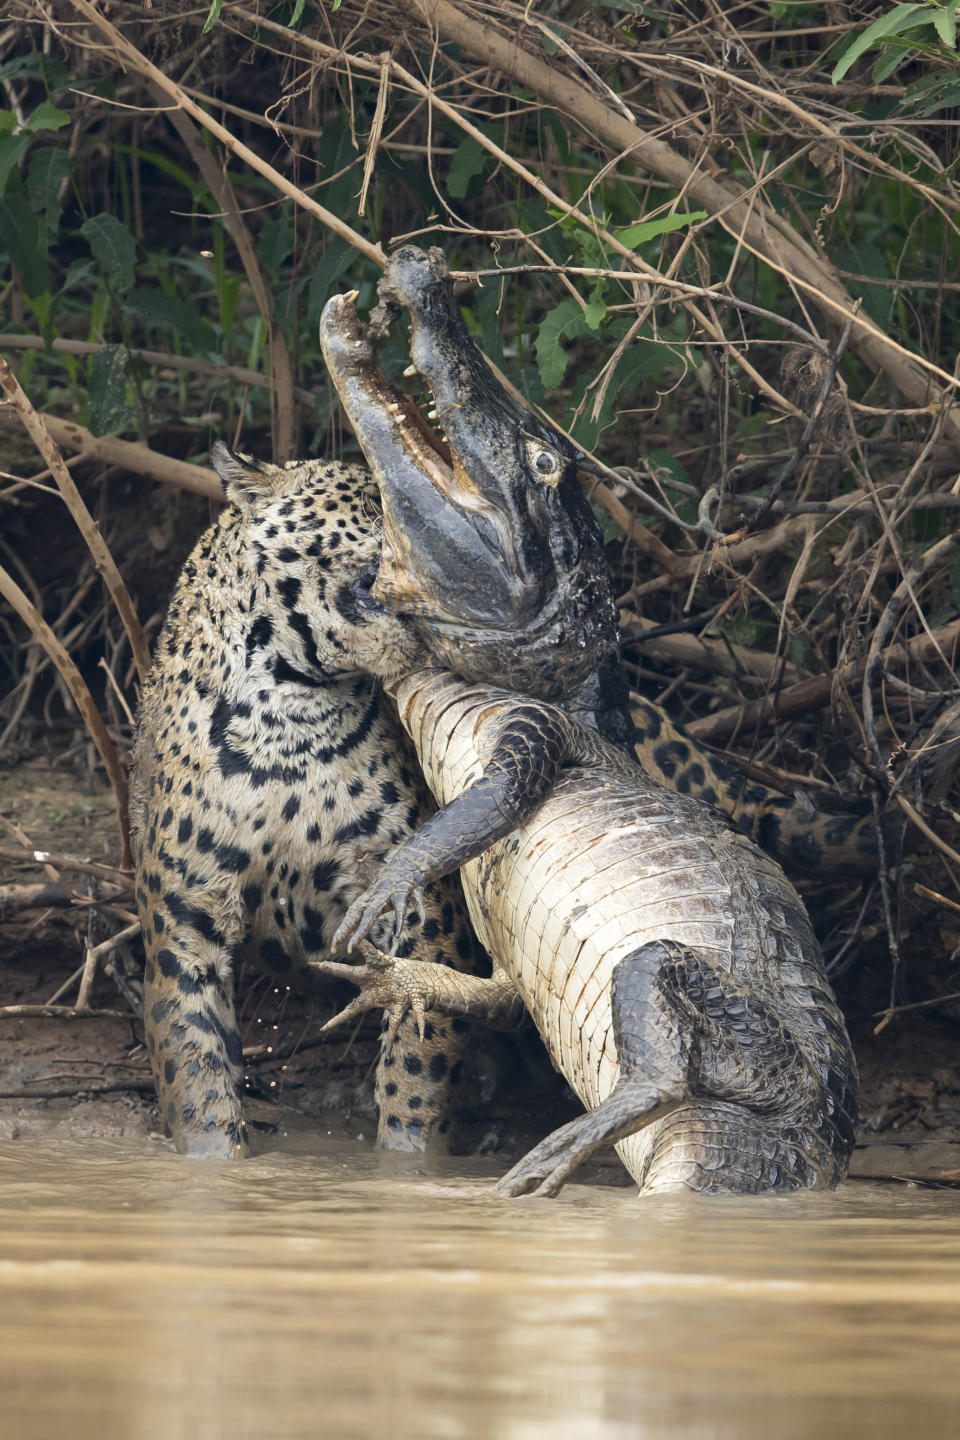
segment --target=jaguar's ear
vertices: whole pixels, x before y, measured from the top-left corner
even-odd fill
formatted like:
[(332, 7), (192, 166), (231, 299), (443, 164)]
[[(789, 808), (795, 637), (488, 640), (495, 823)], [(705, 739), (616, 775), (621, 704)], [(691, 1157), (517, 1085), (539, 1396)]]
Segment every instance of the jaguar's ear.
[(210, 451), (211, 464), (222, 481), (227, 499), (240, 507), (245, 507), (264, 497), (275, 493), (283, 483), (284, 473), (280, 467), (259, 460), (243, 452), (234, 451), (218, 440)]

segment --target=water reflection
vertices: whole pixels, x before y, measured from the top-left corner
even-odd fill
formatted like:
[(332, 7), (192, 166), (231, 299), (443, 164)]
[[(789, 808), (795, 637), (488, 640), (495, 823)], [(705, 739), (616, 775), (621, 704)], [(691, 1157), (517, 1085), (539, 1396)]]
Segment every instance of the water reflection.
[(633, 1191), (569, 1186), (556, 1202), (503, 1202), (489, 1193), (498, 1163), (458, 1161), (439, 1171), (333, 1143), (321, 1153), (274, 1152), (237, 1167), (191, 1165), (155, 1146), (100, 1142), (0, 1145), (0, 1434), (13, 1436), (132, 1437), (137, 1440), (248, 1436), (597, 1437), (681, 1437), (685, 1440), (956, 1433), (960, 1411), (955, 1365), (960, 1331), (960, 1208), (953, 1194), (856, 1184), (838, 1194), (740, 1201), (634, 1197)]

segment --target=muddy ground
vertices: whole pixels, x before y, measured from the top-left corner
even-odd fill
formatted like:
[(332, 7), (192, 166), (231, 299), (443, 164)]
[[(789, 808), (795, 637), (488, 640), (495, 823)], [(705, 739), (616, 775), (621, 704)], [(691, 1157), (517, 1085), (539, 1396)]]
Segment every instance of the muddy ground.
[[(52, 909), (8, 909), (0, 918), (0, 1137), (21, 1138), (53, 1134), (89, 1137), (154, 1136), (158, 1145), (168, 1145), (154, 1100), (140, 1019), (113, 977), (99, 973), (87, 1018), (10, 1012), (9, 1007), (43, 1006), (82, 965), (85, 939), (98, 943), (124, 927), (119, 913)], [(332, 989), (329, 1000), (304, 998), (251, 971), (240, 975), (239, 1000), (250, 1117), (259, 1144), (281, 1144), (290, 1130), (317, 1129), (368, 1147), (376, 1133), (371, 1084), (378, 1044), (376, 1019), (368, 1018), (354, 1031), (321, 1038), (319, 1028), (346, 997), (346, 990)], [(871, 1007), (882, 992), (882, 978), (859, 975), (839, 985), (851, 1020), (863, 1084), (861, 1141), (853, 1173), (960, 1184), (960, 1078), (952, 1017), (921, 1010), (900, 1015), (877, 1035)], [(576, 1113), (576, 1101), (552, 1072), (533, 1031), (516, 1039), (477, 1033), (457, 1118), (455, 1146), (462, 1153), (499, 1152), (506, 1163), (547, 1130)], [(0, 772), (0, 814), (6, 822), (2, 844), (14, 844), (12, 826), (39, 848), (115, 863), (119, 847), (110, 793), (87, 769), (82, 748), (70, 763), (37, 758)], [(43, 880), (42, 866), (0, 864), (0, 884)], [(135, 941), (115, 957), (135, 982), (143, 958)], [(76, 980), (57, 1003), (70, 1007), (76, 998)], [(616, 1183), (616, 1161), (596, 1175)], [(118, 897), (117, 912), (131, 902)]]

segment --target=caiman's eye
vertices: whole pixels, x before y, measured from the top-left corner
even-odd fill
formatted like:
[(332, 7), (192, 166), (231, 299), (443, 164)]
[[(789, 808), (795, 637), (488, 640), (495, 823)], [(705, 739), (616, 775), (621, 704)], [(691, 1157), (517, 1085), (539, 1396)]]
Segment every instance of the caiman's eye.
[(536, 477), (548, 484), (557, 484), (561, 475), (561, 461), (559, 455), (552, 449), (542, 442), (532, 437), (525, 437), (525, 444), (530, 465)]

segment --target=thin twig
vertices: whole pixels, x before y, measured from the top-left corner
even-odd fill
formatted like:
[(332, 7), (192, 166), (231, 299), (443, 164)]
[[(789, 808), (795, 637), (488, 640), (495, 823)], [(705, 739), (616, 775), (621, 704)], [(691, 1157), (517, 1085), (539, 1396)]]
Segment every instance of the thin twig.
[(0, 354), (0, 384), (46, 463), (109, 591), (127, 634), (140, 678), (144, 680), (150, 666), (149, 648), (128, 592), (111, 554), (85, 504), (49, 430), (25, 393), (6, 359)]
[[(837, 345), (830, 356), (828, 367), (814, 408), (791, 456), (774, 481), (766, 498), (750, 519), (750, 530), (757, 530), (763, 527), (775, 503), (807, 453), (814, 434), (823, 417), (853, 325), (853, 317), (847, 323)], [(859, 300), (854, 308), (855, 314), (859, 307)]]
[(11, 605), (49, 656), (69, 689), (103, 762), (113, 791), (122, 843), (122, 867), (129, 867), (131, 860), (128, 814), (128, 793), (126, 777), (115, 746), (106, 728), (84, 679), (69, 654), (36, 608), (4, 568), (0, 567), (0, 593)]

